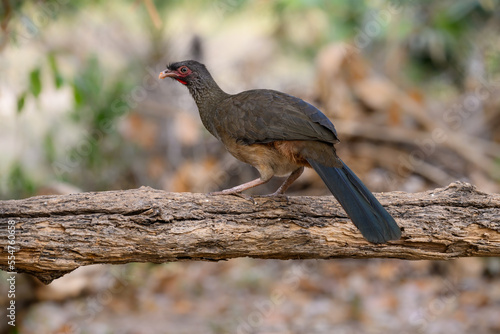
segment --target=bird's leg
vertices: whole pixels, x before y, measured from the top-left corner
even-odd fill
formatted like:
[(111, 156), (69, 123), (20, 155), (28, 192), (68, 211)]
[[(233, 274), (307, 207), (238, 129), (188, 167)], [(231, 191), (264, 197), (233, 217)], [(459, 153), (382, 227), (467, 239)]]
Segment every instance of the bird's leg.
[(304, 167), (300, 167), (291, 173), (288, 177), (283, 183), (275, 192), (271, 194), (265, 195), (265, 197), (271, 197), (284, 195), (285, 192), (296, 179), (303, 173), (304, 169)]
[(210, 195), (235, 195), (243, 198), (249, 200), (254, 201), (252, 197), (247, 195), (241, 194), (242, 191), (261, 185), (267, 183), (270, 179), (271, 178), (264, 179), (258, 178), (256, 179), (251, 181), (231, 188), (216, 192), (211, 192)]

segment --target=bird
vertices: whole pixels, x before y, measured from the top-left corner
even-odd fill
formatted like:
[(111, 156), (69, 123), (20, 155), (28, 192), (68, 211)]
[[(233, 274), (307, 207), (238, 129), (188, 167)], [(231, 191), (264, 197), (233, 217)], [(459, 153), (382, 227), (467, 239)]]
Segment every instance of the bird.
[(393, 218), (349, 167), (337, 156), (335, 146), (339, 141), (334, 125), (319, 109), (301, 99), (276, 90), (262, 89), (247, 90), (236, 94), (228, 94), (220, 88), (204, 64), (193, 60), (186, 60), (169, 64), (159, 75), (159, 79), (171, 78), (187, 87), (196, 104), (204, 127), (223, 144), (229, 153), (239, 160), (255, 167), (260, 174), (259, 178), (228, 189), (212, 193), (214, 195), (237, 195), (246, 190), (266, 183), (274, 176), (288, 176), (277, 190), (268, 196), (282, 196), (289, 187), (303, 172), (305, 167), (312, 168), (317, 172), (327, 187), (340, 204), (365, 239), (372, 243), (378, 244), (401, 238), (401, 230)]

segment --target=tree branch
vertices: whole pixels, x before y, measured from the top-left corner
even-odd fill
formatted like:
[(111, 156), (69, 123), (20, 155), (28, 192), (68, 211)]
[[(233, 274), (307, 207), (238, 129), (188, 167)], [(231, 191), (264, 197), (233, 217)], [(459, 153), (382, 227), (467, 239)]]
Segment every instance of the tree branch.
[(206, 260), (215, 261), (247, 256), (257, 258), (292, 259), (366, 258), (383, 257), (418, 260), (423, 259), (446, 259), (470, 256), (500, 256), (500, 194), (491, 195), (479, 192), (469, 184), (457, 182), (446, 187), (423, 193), (390, 192), (377, 195), (381, 202), (395, 218), (404, 232), (401, 240), (379, 245), (369, 243), (362, 237), (333, 197), (291, 197), (284, 199), (256, 198), (256, 203), (233, 196), (212, 196), (188, 193), (169, 193), (145, 187), (133, 190), (86, 193), (58, 196), (42, 196), (19, 200), (0, 201), (0, 236), (4, 250), (0, 255), (0, 269), (13, 271), (8, 264), (8, 226), (15, 226), (15, 271), (29, 273), (47, 283), (81, 266), (98, 263), (119, 264), (131, 262), (150, 262), (159, 263), (184, 260)]

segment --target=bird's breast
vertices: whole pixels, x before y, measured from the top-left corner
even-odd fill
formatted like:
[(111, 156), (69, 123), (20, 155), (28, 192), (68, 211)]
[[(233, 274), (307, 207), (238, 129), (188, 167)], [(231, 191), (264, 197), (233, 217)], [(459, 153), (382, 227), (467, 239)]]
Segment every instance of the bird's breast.
[(289, 174), (298, 168), (302, 166), (310, 167), (307, 161), (298, 155), (292, 152), (293, 142), (278, 141), (269, 143), (248, 145), (242, 144), (234, 140), (226, 140), (222, 139), (222, 141), (229, 152), (239, 160), (249, 164), (258, 169), (261, 174), (269, 174), (279, 176), (284, 176)]

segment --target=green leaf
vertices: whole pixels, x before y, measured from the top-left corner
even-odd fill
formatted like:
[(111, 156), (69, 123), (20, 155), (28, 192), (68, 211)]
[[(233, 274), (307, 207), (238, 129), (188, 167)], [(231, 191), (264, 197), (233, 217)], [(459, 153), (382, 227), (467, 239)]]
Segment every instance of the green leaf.
[(54, 140), (54, 138), (51, 132), (48, 132), (45, 136), (43, 141), (43, 145), (45, 152), (46, 157), (47, 159), (51, 164), (54, 163), (56, 156), (56, 150)]
[(24, 107), (25, 104), (26, 92), (23, 92), (19, 97), (17, 101), (17, 112), (20, 113)]
[(76, 107), (79, 107), (83, 105), (84, 95), (84, 93), (81, 88), (81, 87), (82, 86), (75, 82), (75, 83), (73, 86), (73, 94), (74, 100)]
[(61, 73), (56, 73), (55, 76), (54, 81), (55, 79), (55, 85), (57, 89), (61, 88), (64, 82), (63, 77), (59, 74)]
[(33, 96), (38, 97), (41, 91), (41, 87), (40, 68), (38, 68), (33, 70), (30, 74), (30, 90), (33, 95)]
[(52, 73), (54, 77), (54, 82), (55, 86), (57, 89), (61, 88), (63, 83), (63, 79), (59, 71), (56, 59), (54, 54), (53, 52), (48, 55), (48, 57), (49, 65), (51, 69)]

